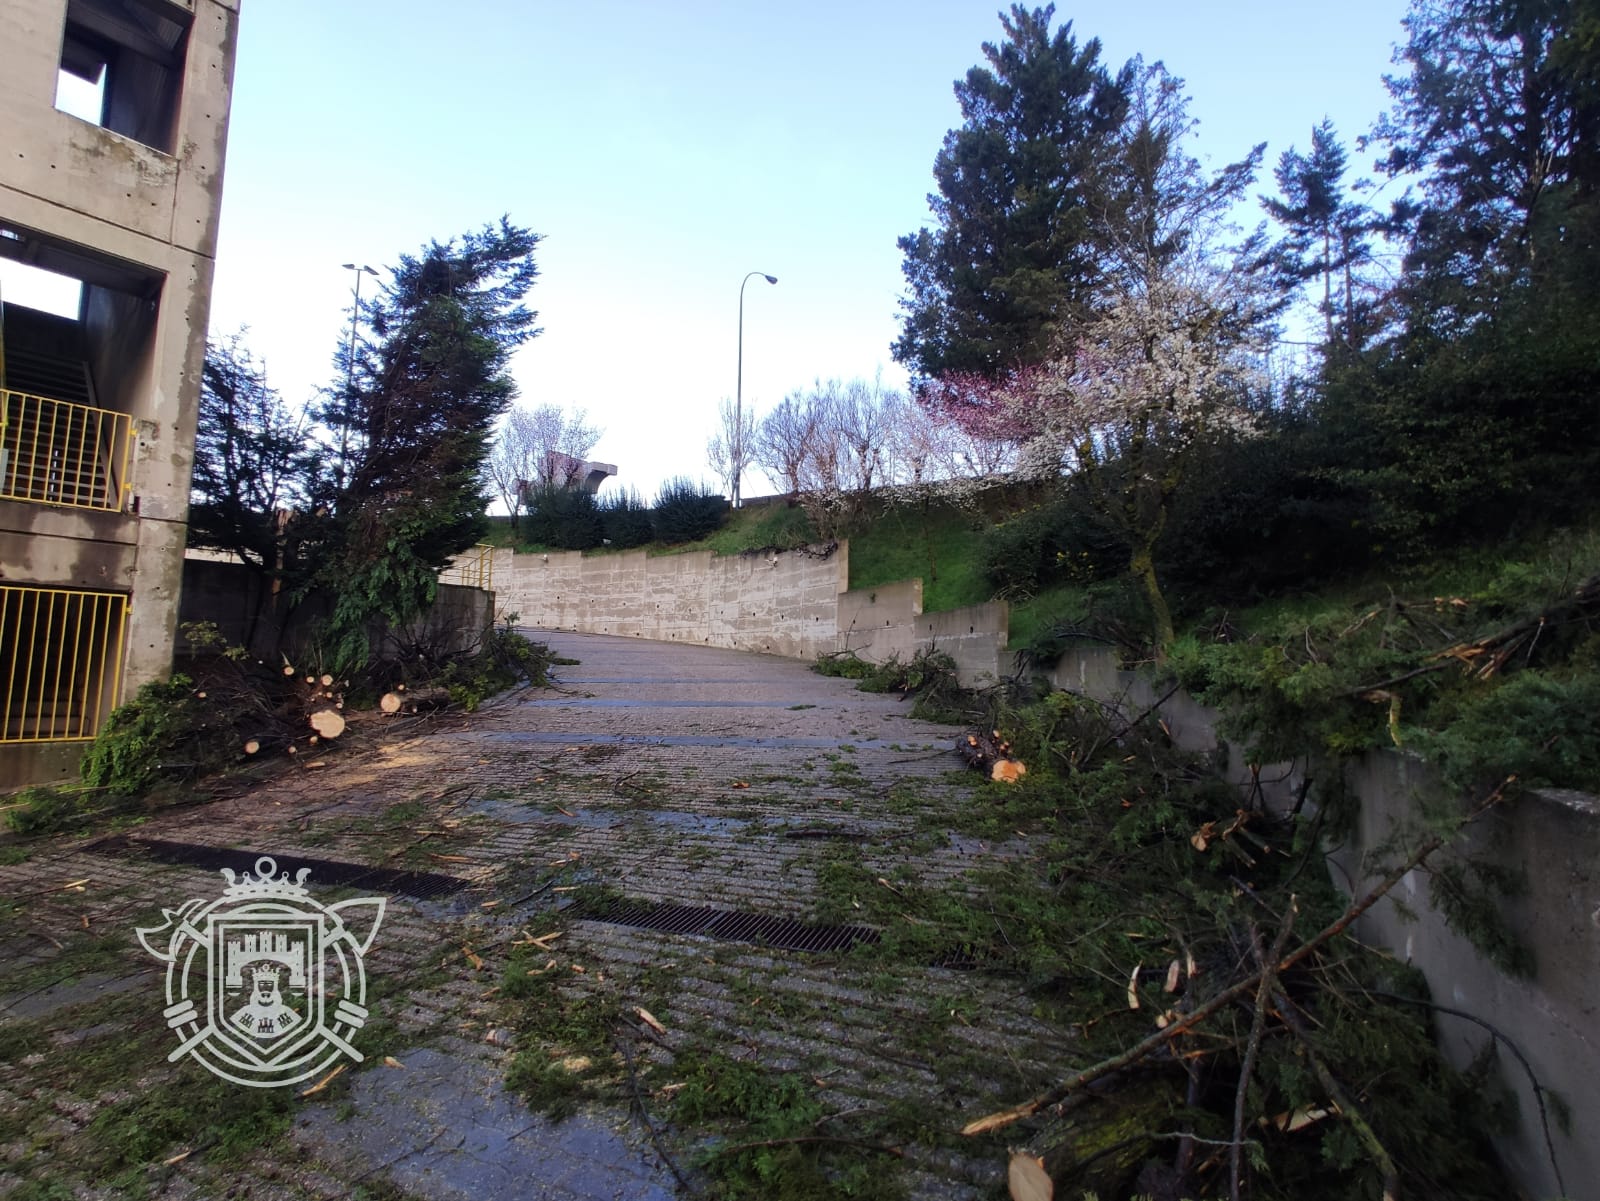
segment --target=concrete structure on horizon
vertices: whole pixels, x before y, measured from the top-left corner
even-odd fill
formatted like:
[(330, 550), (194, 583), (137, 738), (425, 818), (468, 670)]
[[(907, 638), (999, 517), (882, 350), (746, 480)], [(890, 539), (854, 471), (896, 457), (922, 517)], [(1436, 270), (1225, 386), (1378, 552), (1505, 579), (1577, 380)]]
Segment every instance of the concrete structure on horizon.
[[(0, 786), (67, 776), (108, 713), (138, 686), (170, 670), (180, 593), (195, 429), (211, 294), (240, 0), (8, 0), (0, 9), (6, 70), (0, 73), (0, 120), (7, 132), (7, 152), (0, 160), (0, 256), (77, 280), (80, 298), (75, 319), (10, 304), (0, 307), (0, 760)], [(75, 83), (99, 97), (99, 122), (58, 110), (58, 88)]]

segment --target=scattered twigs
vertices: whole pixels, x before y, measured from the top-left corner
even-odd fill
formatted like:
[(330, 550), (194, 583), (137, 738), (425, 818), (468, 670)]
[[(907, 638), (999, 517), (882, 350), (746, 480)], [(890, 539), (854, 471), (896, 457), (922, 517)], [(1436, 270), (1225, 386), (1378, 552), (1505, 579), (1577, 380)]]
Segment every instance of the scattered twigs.
[(1395, 1201), (1398, 1196), (1398, 1173), (1392, 1158), (1360, 1111), (1322, 1059), (1311, 1040), (1304, 1021), (1297, 1008), (1282, 990), (1274, 987), (1274, 997), (1279, 1017), (1305, 1050), (1307, 1059), (1323, 1088), (1338, 1109), (1342, 1117), (1348, 1122), (1379, 1169), (1383, 1185), (1383, 1201)]
[(1419, 676), (1443, 669), (1455, 664), (1484, 679), (1497, 673), (1520, 648), (1526, 644), (1530, 660), (1534, 646), (1547, 626), (1560, 623), (1569, 617), (1600, 606), (1600, 574), (1585, 579), (1568, 598), (1486, 637), (1455, 644), (1432, 654), (1423, 665), (1385, 680), (1353, 689), (1346, 695), (1357, 696), (1386, 689)]
[(1107, 1074), (1140, 1061), (1257, 988), (1267, 971), (1280, 975), (1338, 936), (1394, 888), (1402, 878), (1442, 847), (1454, 833), (1474, 821), (1503, 800), (1506, 788), (1517, 778), (1510, 775), (1450, 831), (1423, 840), (1404, 861), (1390, 870), (1376, 885), (1323, 930), (1267, 968), (1255, 971), (1214, 995), (1210, 1000), (1119, 1054), (1084, 1069), (1033, 1098), (1010, 1109), (987, 1115), (965, 1125), (960, 1133), (970, 1136), (1002, 1128), (1059, 1102)]
[(1232, 1135), (1232, 1143), (1229, 1150), (1230, 1166), (1230, 1201), (1240, 1201), (1243, 1172), (1243, 1134), (1248, 1091), (1265, 1030), (1269, 1003), (1277, 982), (1275, 966), (1282, 957), (1297, 911), (1295, 898), (1291, 895), (1286, 913), (1269, 952), (1263, 953), (1258, 929), (1252, 923), (1251, 938), (1260, 971), (1260, 983), (1257, 991), (1251, 1030), (1235, 1093)]
[(1547, 1153), (1557, 1186), (1557, 1193), (1564, 1196), (1568, 1193), (1557, 1159), (1544, 1097), (1547, 1090), (1537, 1077), (1530, 1063), (1516, 1043), (1490, 1022), (1469, 1012), (1423, 999), (1377, 990), (1366, 990), (1368, 995), (1406, 1004), (1423, 1007), (1477, 1024), (1508, 1049), (1521, 1065), (1533, 1091)]
[(847, 1146), (904, 1159), (904, 1152), (901, 1148), (884, 1144), (877, 1144), (838, 1136), (818, 1135), (807, 1135), (722, 1145), (709, 1150), (709, 1155), (716, 1156), (748, 1150), (766, 1149), (793, 1145), (814, 1144), (830, 1144)]
[(623, 1057), (629, 1081), (634, 1105), (646, 1127), (653, 1147), (672, 1173), (684, 1196), (696, 1197), (700, 1192), (687, 1180), (674, 1159), (662, 1144), (657, 1130), (650, 1116), (644, 1101), (633, 1059), (632, 1051), (625, 1039), (613, 1040)]

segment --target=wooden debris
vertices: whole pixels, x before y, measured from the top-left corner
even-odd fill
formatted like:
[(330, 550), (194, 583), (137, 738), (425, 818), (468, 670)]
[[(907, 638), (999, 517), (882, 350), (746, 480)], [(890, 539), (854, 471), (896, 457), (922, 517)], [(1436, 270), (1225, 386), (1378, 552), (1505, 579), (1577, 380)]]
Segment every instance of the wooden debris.
[(310, 714), (309, 723), (321, 737), (338, 738), (346, 728), (346, 719), (334, 709), (322, 709)]
[(958, 740), (956, 750), (968, 766), (985, 772), (993, 782), (1016, 783), (1026, 774), (1026, 765), (1011, 754), (1012, 745), (999, 730), (978, 730), (969, 732)]
[(1024, 1152), (1014, 1152), (1008, 1166), (1008, 1192), (1012, 1201), (1054, 1201), (1054, 1183), (1044, 1169), (1042, 1160)]
[(340, 1064), (314, 1085), (301, 1092), (300, 1097), (309, 1097), (324, 1091), (333, 1080), (345, 1071), (346, 1065)]
[(633, 1011), (646, 1025), (660, 1035), (665, 1035), (667, 1031), (663, 1024), (646, 1009), (640, 1006), (636, 1006)]

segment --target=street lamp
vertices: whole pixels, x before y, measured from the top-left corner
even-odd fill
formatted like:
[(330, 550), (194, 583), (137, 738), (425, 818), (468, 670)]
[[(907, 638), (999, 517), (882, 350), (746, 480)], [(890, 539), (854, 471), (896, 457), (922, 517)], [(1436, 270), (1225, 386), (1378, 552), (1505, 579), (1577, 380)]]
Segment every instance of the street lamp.
[(773, 286), (779, 281), (775, 276), (758, 271), (752, 271), (745, 276), (740, 286), (738, 341), (738, 374), (736, 382), (736, 397), (735, 424), (733, 434), (733, 471), (731, 503), (734, 508), (741, 507), (740, 478), (742, 466), (742, 334), (744, 289), (750, 277), (760, 276)]
[(336, 488), (342, 494), (345, 479), (348, 445), (348, 433), (351, 416), (350, 410), (354, 397), (353, 376), (361, 281), (363, 273), (378, 277), (378, 272), (369, 265), (358, 266), (354, 262), (342, 264), (342, 268), (354, 271), (353, 305), (347, 357), (347, 384), (345, 401), (341, 413), (339, 454), (336, 467)]

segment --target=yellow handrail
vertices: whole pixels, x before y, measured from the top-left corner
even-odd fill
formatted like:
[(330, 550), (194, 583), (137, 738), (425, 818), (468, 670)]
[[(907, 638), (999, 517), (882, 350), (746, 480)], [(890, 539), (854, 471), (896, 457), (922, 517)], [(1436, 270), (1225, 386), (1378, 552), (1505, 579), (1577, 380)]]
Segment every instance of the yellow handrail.
[(0, 395), (0, 498), (103, 511), (120, 511), (131, 486), (128, 469), (134, 437), (131, 416), (86, 405), (4, 389)]
[(487, 591), (493, 591), (493, 554), (495, 547), (490, 544), (478, 543), (471, 550), (456, 557), (440, 574), (440, 582), (478, 588)]
[(129, 605), (125, 594), (22, 586), (0, 586), (0, 744), (92, 740), (119, 699), (124, 638)]

